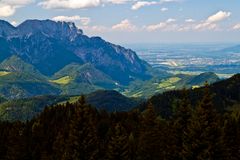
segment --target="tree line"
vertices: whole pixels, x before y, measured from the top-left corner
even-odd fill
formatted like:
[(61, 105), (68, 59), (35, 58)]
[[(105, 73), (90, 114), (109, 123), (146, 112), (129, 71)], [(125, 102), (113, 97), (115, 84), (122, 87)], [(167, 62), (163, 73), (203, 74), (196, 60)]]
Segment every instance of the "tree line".
[(212, 102), (212, 95), (206, 85), (203, 97), (196, 106), (191, 106), (187, 92), (172, 116), (167, 119), (162, 118), (161, 115), (157, 115), (152, 104), (147, 104), (145, 111), (141, 112), (137, 109), (127, 112), (117, 112), (109, 113), (103, 110), (97, 110), (86, 103), (83, 95), (76, 103), (70, 104), (71, 103), (62, 104), (46, 107), (44, 111), (38, 117), (26, 122), (0, 122), (0, 160), (9, 160), (160, 160), (236, 160), (240, 159), (240, 112), (237, 110), (227, 112), (223, 114), (218, 113)]

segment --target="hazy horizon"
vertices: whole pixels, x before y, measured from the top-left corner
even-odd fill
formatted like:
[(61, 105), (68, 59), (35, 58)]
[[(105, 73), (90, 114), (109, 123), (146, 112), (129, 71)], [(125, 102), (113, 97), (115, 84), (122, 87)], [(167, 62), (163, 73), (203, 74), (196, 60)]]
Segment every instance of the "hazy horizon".
[(78, 27), (82, 29), (86, 35), (93, 36), (100, 36), (105, 39), (114, 43), (191, 43), (196, 42), (200, 43), (205, 42), (219, 42), (223, 43), (236, 42), (240, 42), (240, 16), (239, 11), (240, 1), (234, 0), (230, 2), (226, 0), (214, 0), (210, 1), (204, 0), (199, 1), (185, 0), (99, 0), (83, 0), (79, 1), (73, 0), (0, 0), (0, 19), (8, 21), (15, 26), (28, 19), (49, 19), (57, 21), (74, 21)]

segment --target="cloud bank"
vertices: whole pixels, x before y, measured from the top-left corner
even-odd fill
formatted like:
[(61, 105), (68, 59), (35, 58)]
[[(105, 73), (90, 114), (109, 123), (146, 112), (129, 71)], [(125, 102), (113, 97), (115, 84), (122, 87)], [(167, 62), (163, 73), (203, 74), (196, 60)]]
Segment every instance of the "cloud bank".
[[(133, 4), (132, 9), (133, 10), (137, 10), (139, 9), (147, 6), (158, 5), (165, 3), (176, 2), (180, 2), (180, 0), (167, 0), (153, 1), (139, 1), (135, 0), (137, 1)], [(169, 10), (166, 8), (162, 8), (162, 12), (163, 11)]]
[(123, 4), (131, 1), (133, 0), (45, 0), (43, 1), (38, 3), (39, 6), (41, 6), (46, 9), (79, 9), (88, 8), (97, 7), (103, 5), (107, 3), (118, 4)]
[(112, 26), (113, 31), (114, 30), (123, 31), (136, 31), (137, 29), (137, 27), (131, 23), (132, 22), (127, 19), (126, 19), (122, 21), (118, 24)]
[(90, 23), (91, 19), (88, 17), (81, 17), (78, 15), (74, 15), (76, 16), (57, 16), (52, 18), (52, 20), (56, 21), (60, 21), (73, 22), (79, 21), (84, 25), (88, 25)]
[(0, 17), (8, 17), (13, 15), (16, 11), (16, 9), (24, 6), (29, 4), (33, 2), (33, 0), (0, 0)]

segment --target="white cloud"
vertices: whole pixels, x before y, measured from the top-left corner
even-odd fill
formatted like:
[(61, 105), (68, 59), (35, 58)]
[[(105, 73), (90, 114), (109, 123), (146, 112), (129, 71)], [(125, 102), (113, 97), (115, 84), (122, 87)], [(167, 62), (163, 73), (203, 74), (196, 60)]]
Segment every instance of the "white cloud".
[(158, 23), (160, 24), (150, 25), (146, 27), (147, 31), (153, 31), (165, 28), (167, 25), (167, 23), (163, 22)]
[(213, 23), (221, 21), (229, 17), (230, 15), (231, 17), (231, 12), (220, 11), (215, 14), (209, 17), (208, 16), (207, 22), (209, 23)]
[(4, 5), (0, 4), (0, 17), (8, 17), (14, 14), (15, 12), (15, 10), (16, 8), (9, 5)]
[[(145, 6), (147, 6), (159, 4), (174, 2), (177, 2), (181, 0), (158, 0), (160, 1), (155, 0), (151, 1), (145, 0), (42, 0), (37, 4), (39, 5), (46, 9), (76, 9), (89, 8), (94, 7), (103, 6), (108, 3), (117, 4), (124, 4), (130, 2), (134, 2), (133, 7), (132, 5), (132, 10), (137, 10)], [(166, 12), (166, 8), (162, 10), (165, 10)], [(24, 0), (26, 1), (28, 0)]]
[(180, 26), (177, 30), (179, 32), (184, 32), (192, 30), (192, 26), (190, 25), (184, 25)]
[(96, 32), (102, 32), (110, 30), (106, 27), (104, 26), (103, 26), (92, 26), (91, 29), (92, 30)]
[(204, 22), (199, 24), (198, 24), (193, 28), (196, 30), (213, 30), (217, 28), (217, 24), (213, 23)]
[(18, 24), (16, 21), (12, 21), (11, 24), (12, 25), (16, 27)]
[(179, 2), (183, 0), (160, 0), (159, 4), (168, 3), (175, 2)]
[(8, 17), (13, 15), (16, 11), (16, 9), (24, 6), (32, 2), (32, 0), (0, 0), (0, 17)]
[(133, 4), (132, 9), (133, 10), (137, 10), (141, 8), (146, 6), (159, 5), (165, 3), (175, 2), (179, 2), (181, 0), (167, 0), (153, 1), (138, 1), (136, 0), (136, 3)]
[(0, 3), (11, 5), (18, 6), (26, 5), (33, 2), (33, 0), (1, 0)]
[(146, 26), (145, 29), (150, 32), (153, 31), (159, 30), (166, 31), (173, 31), (178, 27), (176, 26), (178, 25), (174, 24), (171, 23), (176, 22), (176, 19), (169, 18), (169, 20), (168, 18), (165, 22), (161, 22), (157, 24)]
[(164, 8), (166, 7), (160, 9), (162, 10), (160, 11), (164, 12), (168, 11), (168, 8)]
[(240, 23), (235, 25), (231, 28), (235, 30), (240, 30)]
[(43, 1), (38, 3), (38, 5), (39, 5), (46, 9), (78, 9), (89, 8), (94, 7), (103, 6), (107, 3), (118, 4), (123, 4), (133, 0), (43, 0)]
[(120, 22), (121, 23), (112, 26), (113, 31), (114, 30), (123, 31), (136, 31), (137, 29), (137, 27), (131, 23), (128, 19), (126, 19)]
[(188, 23), (179, 24), (175, 23), (178, 20), (171, 18), (170, 18), (165, 21), (160, 23), (146, 26), (143, 28), (150, 32), (159, 30), (160, 31), (174, 31), (178, 32), (195, 31), (200, 31), (211, 30), (215, 30), (215, 31), (219, 30), (219, 27), (217, 23), (211, 23), (206, 21), (208, 20), (204, 20), (196, 24), (194, 19), (187, 19), (184, 21)]
[(185, 22), (190, 23), (195, 22), (195, 20), (193, 19), (186, 19)]
[(179, 2), (181, 0), (161, 0), (160, 2), (162, 3), (171, 2)]
[(52, 18), (52, 20), (57, 21), (63, 21), (72, 22), (79, 21), (84, 25), (88, 25), (90, 23), (91, 19), (87, 17), (81, 17), (77, 15), (73, 16), (59, 16)]
[(101, 4), (101, 0), (45, 0), (42, 2), (38, 3), (38, 5), (39, 5), (46, 9), (74, 9), (87, 8), (99, 6)]
[(176, 19), (170, 18), (166, 20), (166, 23), (169, 23), (176, 22)]
[(218, 24), (217, 23), (226, 19), (231, 16), (231, 12), (220, 11), (215, 14), (210, 16), (205, 20), (201, 22), (198, 24), (196, 24), (193, 28), (194, 30), (198, 30), (202, 31), (207, 30), (215, 30), (219, 29), (218, 26)]
[(154, 5), (160, 3), (155, 1), (148, 2), (150, 1), (138, 1), (140, 2), (136, 2), (132, 7), (132, 10), (137, 10), (143, 7), (148, 6)]
[(86, 32), (93, 33), (101, 33), (110, 31), (111, 29), (105, 26), (99, 25), (95, 25), (97, 26), (77, 26), (82, 29)]
[(129, 2), (131, 0), (105, 0), (102, 2), (106, 1), (105, 2), (116, 4), (123, 4)]
[(218, 24), (214, 23), (209, 23), (205, 21), (202, 21), (198, 23), (190, 22), (188, 22), (184, 24), (180, 25), (179, 26), (177, 30), (177, 31), (181, 32), (182, 31), (186, 32), (187, 31), (208, 31), (210, 30), (217, 31), (221, 29), (219, 28)]

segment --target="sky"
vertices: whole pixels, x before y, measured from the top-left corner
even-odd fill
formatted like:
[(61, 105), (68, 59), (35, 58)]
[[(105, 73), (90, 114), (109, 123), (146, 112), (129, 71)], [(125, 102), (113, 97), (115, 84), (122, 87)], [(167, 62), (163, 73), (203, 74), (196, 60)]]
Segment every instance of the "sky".
[(69, 21), (74, 22), (78, 27), (84, 31), (84, 34), (91, 36), (100, 36), (109, 41), (117, 43), (174, 43), (217, 42), (225, 43), (234, 42), (240, 42), (240, 0), (0, 0), (0, 19), (5, 20), (16, 26), (28, 19), (50, 19), (56, 21)]

